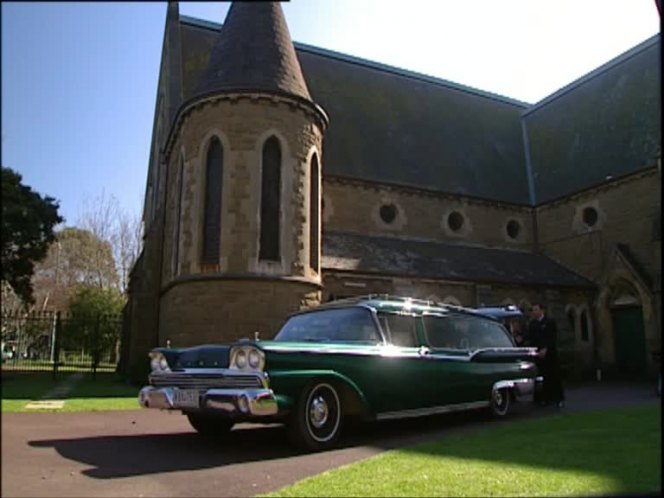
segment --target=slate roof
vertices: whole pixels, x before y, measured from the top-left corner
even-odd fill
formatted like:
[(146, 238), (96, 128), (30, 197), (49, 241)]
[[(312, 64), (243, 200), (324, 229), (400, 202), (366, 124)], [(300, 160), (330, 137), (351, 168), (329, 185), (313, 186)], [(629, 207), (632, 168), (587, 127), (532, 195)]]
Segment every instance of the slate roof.
[[(323, 146), (324, 175), (346, 177), (526, 205), (531, 205), (522, 123), (526, 127), (534, 185), (534, 202), (540, 204), (597, 185), (609, 175), (617, 177), (654, 164), (654, 159), (661, 151), (660, 35), (656, 36), (569, 85), (533, 106), (461, 85), (298, 43), (294, 45), (311, 97), (324, 108), (330, 119)], [(180, 15), (183, 61), (183, 100), (193, 96), (208, 62), (220, 25)], [(238, 59), (240, 51), (228, 49), (227, 62)]]
[(327, 231), (323, 236), (323, 249), (322, 268), (327, 271), (342, 271), (397, 276), (491, 283), (572, 287), (593, 289), (595, 284), (542, 254), (523, 251), (466, 246), (427, 241), (419, 241)]
[(311, 100), (290, 36), (280, 3), (276, 2), (233, 2), (229, 10), (224, 24), (218, 35), (212, 50), (207, 68), (198, 84), (197, 94), (221, 91), (256, 90), (287, 94), (305, 99)]
[[(523, 204), (529, 203), (520, 116), (527, 104), (468, 87), (302, 44), (294, 43), (311, 97), (330, 115), (330, 125), (326, 132), (323, 150), (324, 174), (381, 182)], [(181, 16), (185, 100), (191, 96), (207, 62), (208, 54), (219, 25)]]
[(636, 47), (557, 92), (529, 110), (524, 115), (529, 142), (537, 205), (604, 182), (607, 176), (618, 177), (656, 164), (656, 156), (661, 153), (661, 116), (660, 35), (656, 35)]

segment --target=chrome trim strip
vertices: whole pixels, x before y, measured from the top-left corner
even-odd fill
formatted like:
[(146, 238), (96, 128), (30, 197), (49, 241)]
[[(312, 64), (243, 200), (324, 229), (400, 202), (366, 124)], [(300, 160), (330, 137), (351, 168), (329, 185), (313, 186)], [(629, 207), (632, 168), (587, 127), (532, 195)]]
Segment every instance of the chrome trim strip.
[(530, 394), (534, 391), (535, 383), (535, 378), (519, 378), (517, 379), (510, 379), (502, 380), (495, 382), (492, 388), (492, 392), (497, 390), (506, 388), (513, 389), (518, 396), (522, 396)]
[(525, 347), (497, 347), (493, 348), (481, 348), (473, 350), (470, 354), (471, 359), (476, 355), (483, 352), (527, 352), (534, 355), (537, 351), (537, 348)]
[(377, 420), (384, 420), (415, 417), (453, 412), (474, 409), (484, 408), (490, 406), (490, 401), (476, 401), (478, 402), (473, 402), (427, 408), (397, 411), (379, 413), (376, 417)]

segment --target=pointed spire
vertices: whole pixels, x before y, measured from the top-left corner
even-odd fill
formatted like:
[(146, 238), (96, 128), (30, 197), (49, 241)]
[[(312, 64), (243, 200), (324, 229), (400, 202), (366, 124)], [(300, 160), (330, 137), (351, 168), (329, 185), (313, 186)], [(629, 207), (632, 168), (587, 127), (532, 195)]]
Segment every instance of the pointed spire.
[(199, 84), (198, 94), (220, 91), (231, 91), (248, 90), (284, 93), (311, 100), (281, 7), (279, 2), (238, 2), (232, 4), (211, 53), (208, 65)]

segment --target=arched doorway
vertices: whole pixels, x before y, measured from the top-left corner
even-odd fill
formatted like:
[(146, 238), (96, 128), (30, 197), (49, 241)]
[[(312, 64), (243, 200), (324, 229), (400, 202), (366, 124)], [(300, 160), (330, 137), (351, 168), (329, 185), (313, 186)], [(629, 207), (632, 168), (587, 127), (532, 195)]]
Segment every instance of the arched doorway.
[(645, 327), (642, 307), (638, 292), (627, 281), (621, 281), (619, 285), (615, 288), (610, 301), (610, 310), (613, 327), (615, 359), (618, 370), (621, 374), (628, 376), (636, 376), (645, 373), (647, 363), (645, 333)]

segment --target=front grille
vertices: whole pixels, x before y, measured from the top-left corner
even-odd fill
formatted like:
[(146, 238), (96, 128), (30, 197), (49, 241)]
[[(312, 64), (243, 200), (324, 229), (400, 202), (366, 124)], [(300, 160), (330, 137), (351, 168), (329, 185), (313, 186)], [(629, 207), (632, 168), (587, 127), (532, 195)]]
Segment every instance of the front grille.
[(262, 387), (261, 379), (256, 374), (224, 376), (220, 374), (216, 375), (212, 374), (168, 373), (163, 374), (154, 374), (150, 376), (150, 384), (156, 387), (177, 387), (183, 389), (192, 389), (203, 390), (215, 388), (228, 388), (233, 389), (256, 388)]

